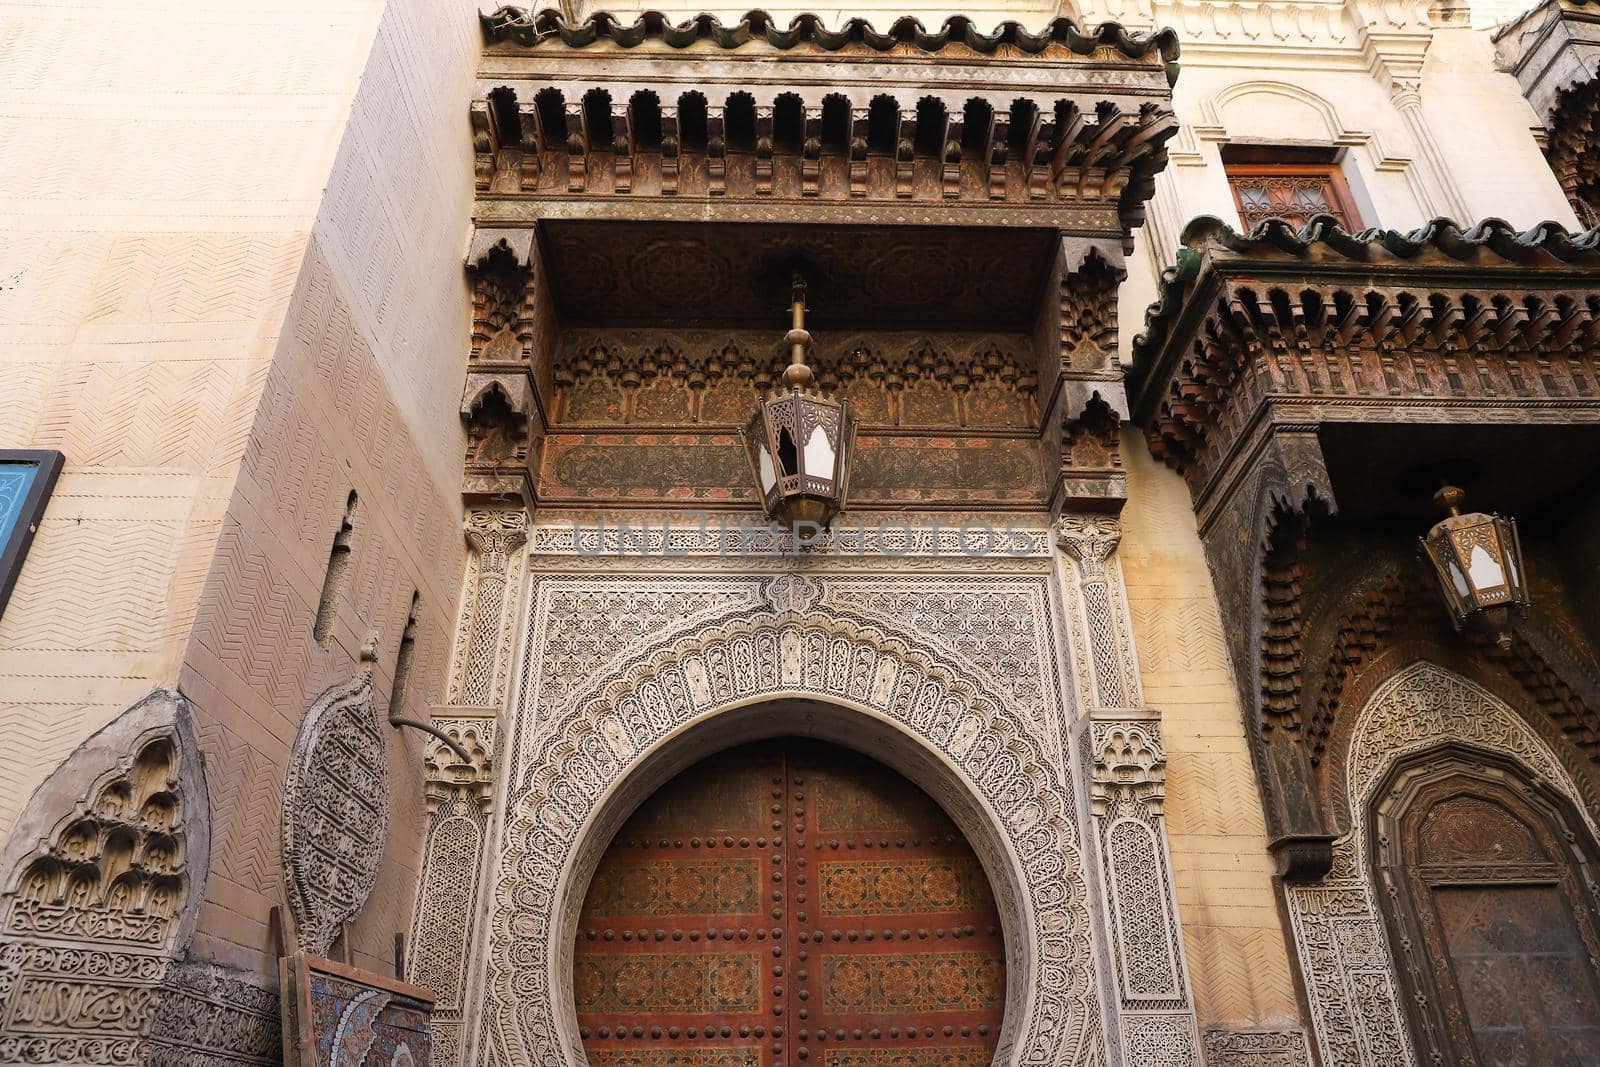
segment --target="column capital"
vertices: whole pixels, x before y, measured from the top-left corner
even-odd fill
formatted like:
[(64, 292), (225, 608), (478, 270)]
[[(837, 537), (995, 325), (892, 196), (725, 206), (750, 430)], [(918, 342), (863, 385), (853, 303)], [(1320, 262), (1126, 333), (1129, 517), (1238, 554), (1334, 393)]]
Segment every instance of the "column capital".
[(1090, 770), (1090, 801), (1096, 815), (1103, 815), (1123, 801), (1141, 803), (1153, 814), (1159, 814), (1164, 803), (1166, 752), (1161, 732), (1160, 713), (1154, 709), (1097, 709), (1089, 713), (1085, 738)]
[(1055, 533), (1058, 545), (1086, 569), (1102, 567), (1120, 543), (1121, 527), (1119, 519), (1112, 515), (1097, 513), (1072, 513), (1062, 515), (1055, 524)]
[(506, 565), (506, 557), (527, 542), (529, 519), (527, 512), (520, 509), (485, 509), (468, 511), (463, 527), (465, 536), (472, 549), (483, 557), (485, 570), (493, 572), (503, 572)]

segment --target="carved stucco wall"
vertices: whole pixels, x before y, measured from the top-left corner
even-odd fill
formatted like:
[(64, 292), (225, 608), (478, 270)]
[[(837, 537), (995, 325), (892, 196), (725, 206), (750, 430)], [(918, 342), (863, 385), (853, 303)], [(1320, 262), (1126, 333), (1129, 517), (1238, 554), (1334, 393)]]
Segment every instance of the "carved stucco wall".
[[(1140, 706), (1124, 593), (1114, 563), (1116, 521), (1100, 515), (1064, 523), (1060, 533), (1029, 526), (1007, 542), (1016, 555), (962, 556), (960, 535), (903, 528), (890, 553), (722, 556), (716, 533), (653, 528), (625, 557), (614, 526), (605, 536), (556, 525), (524, 529), (520, 512), (472, 513), (466, 527), (474, 549), (462, 600), (451, 695), (465, 696), (473, 655), (485, 661), (475, 695), (507, 693), (505, 710), (465, 705), (437, 709), (438, 720), (472, 733), (485, 765), (463, 765), (436, 749), (428, 768), (435, 807), (423, 869), (410, 977), (434, 976), (443, 986), (438, 1051), (442, 1062), (572, 1064), (582, 1057), (570, 1003), (570, 930), (592, 866), (623, 816), (692, 752), (771, 732), (801, 730), (854, 743), (910, 775), (946, 805), (983, 855), (1007, 917), (1011, 975), (1002, 1060), (1030, 1064), (1194, 1065), (1200, 1059), (1161, 814), (1160, 714)], [(476, 899), (469, 960), (462, 932), (432, 918)], [(518, 622), (515, 662), (505, 662), (508, 639), (482, 620), (487, 611)], [(528, 579), (510, 596), (500, 578), (521, 568), (526, 537)], [(490, 750), (498, 767), (493, 792), (486, 787)], [(747, 553), (762, 539), (733, 532)]]
[(7, 381), (0, 393), (0, 447), (61, 449), (66, 465), (12, 599), (0, 621), (0, 727), (17, 742), (0, 755), (0, 837), (7, 833), (36, 786), (84, 740), (152, 690), (175, 684), (269, 363), (273, 356), (339, 135), (375, 28), (378, 2), (289, 6), (274, 12), (181, 4), (97, 9), (50, 0), (6, 9), (0, 88), (9, 108), (0, 145), (0, 359)]
[[(422, 798), (422, 736), (386, 725), (398, 647), (416, 593), (415, 649), (403, 713), (419, 719), (443, 693), (464, 549), (459, 533), (459, 471), (465, 445), (457, 412), (470, 304), (460, 265), (469, 218), (471, 144), (459, 126), (479, 47), (473, 4), (392, 0), (369, 7), (359, 84), (328, 136), (329, 153), (273, 360), (254, 377), (259, 400), (218, 538), (179, 681), (192, 700), (216, 784), (218, 848), (195, 951), (276, 981), (268, 911), (290, 899), (284, 870), (299, 861), (281, 850), (281, 810), (301, 722), (323, 691), (368, 670), (392, 811), (369, 896), (352, 918), (353, 963), (392, 974), (395, 934), (408, 928), (426, 814)], [(352, 489), (358, 496), (350, 568), (325, 648), (311, 634), (332, 540)], [(362, 647), (371, 641), (374, 659), (363, 663)]]
[[(1136, 433), (1122, 442), (1131, 495), (1122, 516), (1123, 536), (1119, 551), (1146, 700), (1162, 710), (1167, 763), (1166, 820), (1187, 957), (1200, 1027), (1207, 1031), (1212, 1063), (1259, 1062), (1253, 1059), (1224, 1058), (1224, 1050), (1263, 1051), (1278, 1046), (1304, 1048), (1285, 939), (1272, 884), (1263, 817), (1211, 577), (1195, 527), (1187, 488), (1177, 475), (1155, 463)], [(1252, 1038), (1211, 1037), (1211, 1031), (1256, 1032)]]
[[(276, 4), (271, 11), (182, 5), (96, 11), (53, 1), (7, 12), (0, 85), (14, 108), (0, 152), (0, 196), (8, 204), (0, 250), (0, 352), (9, 385), (0, 392), (0, 447), (60, 447), (67, 465), (0, 628), (0, 724), (18, 743), (0, 758), (0, 837), (47, 774), (92, 733), (154, 688), (175, 686), (188, 696), (212, 786), (215, 846), (193, 950), (266, 991), (276, 987), (269, 909), (286, 902), (279, 828), (284, 776), (299, 722), (322, 689), (357, 672), (360, 646), (375, 633), (374, 698), (384, 711), (413, 590), (419, 593), (412, 713), (440, 695), (460, 572), (458, 475), (464, 443), (456, 412), (470, 307), (460, 265), (469, 221), (471, 143), (460, 124), (480, 46), (474, 4), (406, 0)], [(394, 934), (406, 927), (424, 816), (418, 770), (422, 744), (383, 727), (388, 777), (395, 781), (397, 847), (387, 848), (366, 914), (355, 917), (355, 962), (378, 970), (392, 966)], [(350, 575), (326, 649), (309, 635), (331, 540), (352, 487), (361, 499)]]

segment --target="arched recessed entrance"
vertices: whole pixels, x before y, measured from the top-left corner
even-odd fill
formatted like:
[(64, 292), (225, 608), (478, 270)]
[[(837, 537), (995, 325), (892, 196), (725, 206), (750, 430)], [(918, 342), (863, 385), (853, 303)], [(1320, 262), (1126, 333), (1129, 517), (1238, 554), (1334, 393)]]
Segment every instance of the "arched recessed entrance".
[(982, 866), (964, 835), (932, 799), (898, 773), (851, 750), (812, 739), (781, 737), (723, 751), (684, 770), (642, 803), (615, 835), (587, 889), (574, 943), (573, 996), (587, 1059), (603, 1067), (679, 1064), (739, 1067), (815, 1064), (819, 1067), (976, 1067), (991, 1062), (997, 1044), (1006, 997), (1005, 949), (997, 906)]
[(1419, 1044), (1443, 1061), (1463, 1065), (1574, 1067), (1600, 1062), (1600, 976), (1594, 961), (1600, 953), (1600, 914), (1586, 867), (1590, 865), (1589, 835), (1516, 768), (1474, 753), (1445, 751), (1407, 766), (1379, 797), (1375, 812), (1375, 858), (1393, 896), (1385, 915), (1400, 953)]

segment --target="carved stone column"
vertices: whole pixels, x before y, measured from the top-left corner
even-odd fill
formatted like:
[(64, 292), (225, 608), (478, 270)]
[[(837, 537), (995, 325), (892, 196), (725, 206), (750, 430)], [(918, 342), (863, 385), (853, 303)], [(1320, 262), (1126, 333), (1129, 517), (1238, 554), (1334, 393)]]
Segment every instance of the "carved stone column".
[(1189, 1067), (1200, 1063), (1199, 1041), (1185, 960), (1163, 816), (1166, 758), (1159, 711), (1142, 706), (1130, 621), (1115, 552), (1121, 536), (1118, 519), (1104, 514), (1066, 514), (1057, 523), (1057, 538), (1079, 595), (1067, 598), (1081, 715), (1073, 730), (1088, 789), (1086, 815), (1098, 879), (1103, 935), (1117, 1010), (1114, 1042), (1123, 1063), (1143, 1067)]
[(437, 994), (433, 1023), (435, 1063), (447, 1067), (468, 1061), (468, 1004), (477, 920), (485, 905), (482, 889), (494, 789), (493, 759), (510, 671), (510, 651), (529, 531), (528, 512), (516, 507), (468, 511), (463, 530), (469, 549), (446, 706), (433, 708), (432, 723), (469, 752), (466, 762), (440, 741), (431, 739), (425, 752), (425, 795), (429, 816), (413, 918), (407, 967), (407, 979), (431, 989)]
[(451, 705), (473, 707), (499, 707), (503, 700), (511, 630), (509, 594), (522, 570), (520, 549), (527, 541), (528, 515), (520, 509), (495, 509), (469, 512), (463, 527), (471, 552), (465, 577), (455, 660), (447, 696)]
[[(1090, 671), (1091, 679), (1088, 689), (1094, 697), (1090, 704), (1101, 707), (1123, 707), (1137, 702), (1138, 682), (1132, 667), (1131, 631), (1124, 623), (1125, 609), (1121, 599), (1120, 569), (1110, 562), (1120, 539), (1120, 522), (1113, 516), (1093, 514), (1071, 514), (1063, 516), (1057, 526), (1058, 544), (1074, 562), (1081, 604), (1080, 616), (1088, 652), (1084, 663), (1074, 669)], [(1113, 605), (1113, 582), (1116, 587), (1116, 601)]]
[(463, 1060), (464, 1016), (468, 966), (479, 906), (484, 849), (493, 790), (492, 754), (497, 725), (493, 718), (449, 718), (435, 715), (433, 723), (469, 752), (471, 760), (463, 761), (442, 742), (430, 738), (426, 752), (426, 799), (429, 817), (407, 960), (407, 980), (433, 990), (437, 998), (432, 1019), (434, 1062), (442, 1067), (454, 1067)]

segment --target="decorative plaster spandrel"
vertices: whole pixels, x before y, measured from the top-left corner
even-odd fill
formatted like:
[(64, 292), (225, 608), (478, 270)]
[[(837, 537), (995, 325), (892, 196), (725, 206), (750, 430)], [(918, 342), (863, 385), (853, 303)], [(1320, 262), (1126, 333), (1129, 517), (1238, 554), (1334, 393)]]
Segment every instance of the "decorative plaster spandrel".
[(908, 628), (964, 660), (1006, 696), (1050, 744), (1058, 746), (1064, 730), (1059, 685), (1052, 684), (1056, 651), (1046, 583), (1043, 576), (1006, 582), (968, 577), (902, 580), (880, 578), (859, 582), (837, 579), (829, 581), (822, 605), (845, 609), (888, 624)]
[[(1028, 989), (1013, 990), (1012, 1027), (1001, 1043), (1001, 1061), (1044, 1065), (1104, 1063), (1087, 887), (1081, 862), (1071, 772), (1028, 719), (969, 659), (1013, 655), (1019, 667), (1039, 675), (1044, 654), (1020, 655), (1019, 627), (1041, 636), (1053, 626), (1046, 615), (1019, 624), (1015, 613), (1043, 611), (1048, 598), (1021, 595), (1001, 577), (963, 576), (916, 592), (884, 575), (869, 596), (861, 583), (814, 573), (763, 576), (746, 571), (725, 576), (552, 577), (535, 579), (522, 673), (514, 698), (507, 759), (512, 761), (490, 888), (487, 984), (477, 1055), (558, 1067), (571, 1061), (578, 1037), (540, 991), (560, 982), (571, 951), (559, 934), (577, 887), (566, 885), (570, 863), (594, 850), (580, 831), (610, 789), (628, 776), (643, 752), (722, 708), (799, 694), (873, 710), (958, 773), (975, 794), (934, 795), (950, 809), (980, 807), (1002, 837), (979, 847), (987, 866), (1016, 872), (1010, 882), (1029, 895), (1027, 928), (1013, 931), (1032, 975)], [(1003, 608), (1005, 637), (991, 644), (985, 627), (998, 623), (952, 619), (945, 637), (931, 639), (902, 618), (892, 627), (877, 610), (932, 616), (940, 607), (958, 615)]]
[[(524, 685), (534, 684), (534, 700), (522, 702), (538, 710), (537, 718), (565, 707), (574, 689), (591, 681), (607, 662), (627, 652), (733, 609), (755, 606), (761, 593), (755, 578), (664, 579), (635, 584), (617, 578), (569, 581), (536, 577), (522, 666)], [(520, 730), (525, 725), (519, 718), (513, 725)]]
[(390, 802), (385, 736), (372, 704), (372, 677), (367, 673), (325, 690), (306, 715), (295, 744), (283, 786), (283, 855), (288, 874), (288, 894), (297, 939), (303, 951), (325, 956), (344, 922), (356, 916), (374, 887), (387, 836)]

